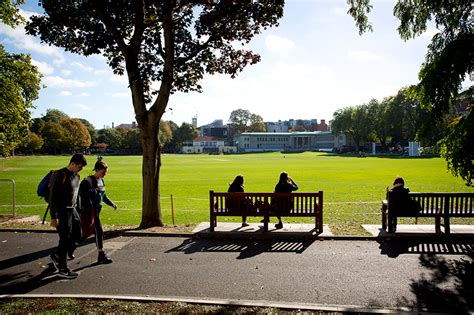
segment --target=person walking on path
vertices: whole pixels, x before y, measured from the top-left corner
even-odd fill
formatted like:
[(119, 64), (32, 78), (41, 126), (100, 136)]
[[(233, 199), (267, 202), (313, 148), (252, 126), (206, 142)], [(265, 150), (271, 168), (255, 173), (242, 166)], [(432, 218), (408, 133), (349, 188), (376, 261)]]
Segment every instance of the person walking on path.
[(105, 183), (103, 178), (105, 177), (108, 171), (108, 165), (103, 161), (101, 156), (99, 156), (94, 168), (95, 173), (82, 181), (80, 187), (81, 207), (82, 205), (81, 215), (83, 223), (83, 237), (85, 238), (92, 234), (95, 234), (96, 244), (98, 251), (98, 258), (97, 262), (100, 264), (108, 264), (113, 262), (105, 253), (103, 249), (103, 242), (104, 238), (103, 233), (103, 228), (101, 224), (100, 215), (103, 202), (116, 210), (117, 206), (107, 195), (105, 191)]
[[(229, 185), (228, 192), (244, 192), (244, 179), (242, 175), (237, 175), (239, 176), (236, 176), (232, 183)], [(240, 201), (240, 206), (244, 208), (246, 211), (248, 204), (247, 199), (243, 198)], [(247, 216), (242, 216), (242, 227), (245, 227), (250, 225), (246, 222), (246, 217)]]
[(67, 253), (73, 253), (77, 242), (81, 237), (81, 224), (79, 215), (77, 211), (78, 192), (80, 180), (79, 172), (88, 164), (85, 158), (82, 154), (74, 154), (70, 160), (68, 166), (57, 171), (51, 176), (50, 183), (50, 196), (49, 200), (51, 219), (51, 226), (56, 227), (59, 237), (59, 242), (56, 251), (49, 256), (58, 272), (58, 276), (63, 278), (70, 279), (76, 278), (78, 274), (70, 270), (67, 265)]
[[(277, 193), (290, 193), (299, 189), (297, 185), (290, 176), (286, 172), (282, 172), (279, 178), (279, 182), (276, 184), (274, 192)], [(283, 228), (283, 224), (280, 216), (277, 216), (278, 221), (279, 221), (275, 226), (276, 229), (281, 229)], [(292, 202), (293, 204), (293, 200), (292, 200), (288, 203), (288, 207), (291, 208), (293, 207)]]

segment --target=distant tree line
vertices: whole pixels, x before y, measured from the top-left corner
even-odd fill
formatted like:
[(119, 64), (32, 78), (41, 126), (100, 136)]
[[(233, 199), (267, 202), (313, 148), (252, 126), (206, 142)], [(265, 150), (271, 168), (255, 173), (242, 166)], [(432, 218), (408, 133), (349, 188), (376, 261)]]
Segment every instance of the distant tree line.
[(468, 90), (461, 94), (450, 109), (444, 112), (441, 116), (435, 115), (428, 109), (422, 107), (417, 99), (410, 94), (410, 88), (403, 88), (394, 96), (387, 97), (380, 101), (373, 99), (369, 103), (341, 109), (334, 113), (331, 127), (334, 134), (344, 134), (352, 139), (355, 145), (354, 149), (359, 150), (364, 142), (379, 142), (383, 150), (388, 151), (389, 147), (407, 147), (409, 141), (419, 141), (422, 146), (429, 147), (434, 147), (448, 134), (450, 123), (462, 112), (466, 110), (467, 105), (466, 101), (472, 100), (472, 90)]
[[(97, 151), (124, 154), (142, 154), (142, 148), (139, 128), (111, 128), (95, 129), (93, 125), (85, 119), (73, 118), (62, 112), (56, 109), (48, 109), (45, 115), (39, 118), (32, 119), (27, 138), (16, 150), (27, 154), (36, 153), (59, 154), (74, 151), (79, 151), (90, 152)], [(178, 152), (184, 142), (191, 141), (198, 134), (191, 124), (185, 123), (179, 126), (172, 121), (160, 121), (159, 126), (160, 131), (158, 138), (161, 147), (164, 152)]]

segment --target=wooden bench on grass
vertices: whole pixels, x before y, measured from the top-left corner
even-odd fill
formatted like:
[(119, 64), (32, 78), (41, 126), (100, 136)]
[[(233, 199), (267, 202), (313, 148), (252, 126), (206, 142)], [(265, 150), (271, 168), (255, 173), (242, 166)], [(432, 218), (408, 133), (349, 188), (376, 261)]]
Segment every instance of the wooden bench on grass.
[[(393, 207), (390, 198), (392, 192), (388, 192), (388, 200), (382, 200), (382, 229), (387, 230), (391, 233), (395, 232), (391, 218), (408, 217), (415, 217), (417, 222), (417, 217), (430, 217), (435, 218), (435, 232), (441, 232), (441, 226), (444, 226), (444, 233), (450, 234), (450, 223), (449, 221), (451, 217), (459, 217), (470, 218), (474, 217), (474, 210), (473, 205), (474, 193), (431, 193), (409, 192), (408, 194), (411, 199), (418, 203), (421, 209), (418, 213), (411, 213), (405, 209), (397, 209)], [(440, 222), (443, 218), (443, 223)]]
[(218, 192), (210, 191), (210, 229), (212, 232), (217, 225), (217, 216), (245, 216), (250, 217), (255, 216), (264, 218), (264, 232), (268, 232), (268, 227), (269, 217), (274, 217), (278, 216), (285, 217), (315, 217), (315, 226), (316, 232), (323, 233), (323, 192), (311, 193), (239, 193)]

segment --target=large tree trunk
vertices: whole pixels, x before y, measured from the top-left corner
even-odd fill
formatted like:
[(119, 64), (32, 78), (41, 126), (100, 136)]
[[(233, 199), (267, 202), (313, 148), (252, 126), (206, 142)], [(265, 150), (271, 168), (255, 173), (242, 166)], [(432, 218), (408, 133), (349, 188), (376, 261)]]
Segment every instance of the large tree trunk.
[(142, 202), (142, 220), (139, 228), (146, 228), (154, 226), (163, 226), (160, 202), (160, 194), (159, 179), (161, 163), (160, 148), (158, 141), (158, 123), (153, 123), (152, 119), (148, 119), (147, 123), (141, 128), (142, 136), (143, 155), (142, 170), (143, 191)]

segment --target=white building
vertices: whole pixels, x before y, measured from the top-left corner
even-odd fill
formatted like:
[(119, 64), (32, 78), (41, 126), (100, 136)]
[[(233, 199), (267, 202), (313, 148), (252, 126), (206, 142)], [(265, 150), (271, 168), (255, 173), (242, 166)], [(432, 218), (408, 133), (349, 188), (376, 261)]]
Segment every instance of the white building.
[(231, 146), (225, 146), (225, 141), (221, 139), (218, 139), (214, 137), (203, 136), (199, 136), (194, 139), (193, 140), (192, 146), (182, 146), (182, 153), (192, 154), (201, 153), (236, 153), (238, 148)]
[(237, 147), (239, 152), (254, 152), (277, 151), (330, 151), (333, 149), (349, 144), (346, 136), (342, 134), (337, 136), (333, 135), (330, 131), (316, 131), (312, 132), (294, 132), (290, 133), (286, 132), (257, 132), (243, 133), (234, 137), (234, 142)]

